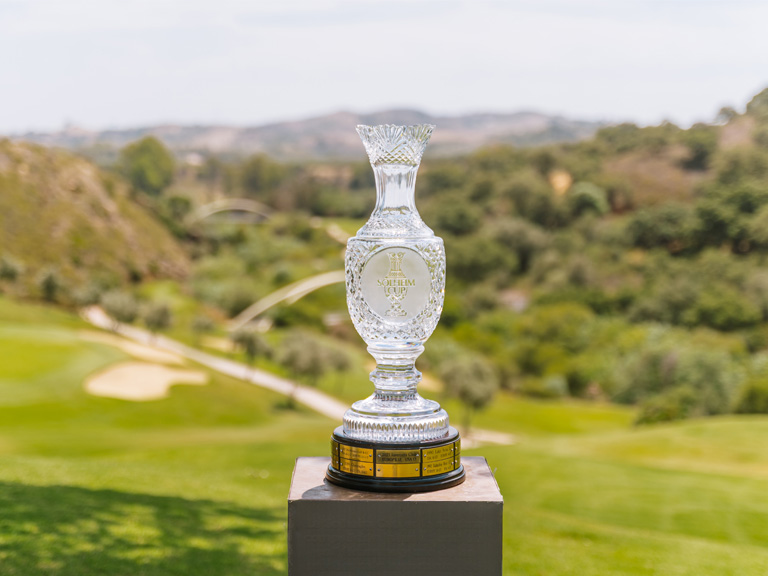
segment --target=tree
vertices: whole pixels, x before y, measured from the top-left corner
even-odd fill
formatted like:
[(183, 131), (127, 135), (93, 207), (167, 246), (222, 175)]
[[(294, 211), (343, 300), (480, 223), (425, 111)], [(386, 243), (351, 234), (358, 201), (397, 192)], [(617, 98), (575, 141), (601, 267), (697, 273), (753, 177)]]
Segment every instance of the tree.
[(273, 161), (266, 155), (260, 154), (250, 157), (242, 166), (241, 179), (241, 183), (244, 190), (248, 195), (265, 200), (269, 200), (269, 196), (266, 193), (271, 191), (279, 185), (284, 176), (284, 170), (281, 165)]
[(54, 269), (44, 269), (38, 277), (38, 285), (43, 299), (49, 302), (55, 302), (61, 290), (61, 282), (58, 275)]
[(746, 114), (754, 117), (759, 120), (768, 120), (768, 88), (766, 88), (752, 98), (752, 100), (746, 105)]
[(73, 294), (74, 301), (79, 306), (83, 307), (95, 305), (101, 301), (102, 289), (97, 283), (92, 282), (77, 289)]
[(196, 340), (200, 338), (201, 335), (212, 332), (215, 326), (213, 321), (209, 317), (200, 315), (195, 317), (192, 321), (191, 328), (195, 336)]
[(316, 386), (319, 379), (330, 367), (329, 357), (325, 353), (324, 347), (318, 342), (316, 338), (302, 332), (296, 332), (291, 334), (284, 340), (280, 349), (279, 358), (280, 363), (290, 370), (295, 376), (308, 379), (311, 385)]
[(120, 153), (119, 164), (120, 171), (128, 180), (135, 190), (154, 196), (158, 195), (172, 183), (175, 164), (173, 157), (166, 147), (156, 138), (148, 136), (123, 148)]
[(547, 233), (540, 227), (521, 218), (510, 218), (498, 222), (492, 230), (493, 237), (509, 249), (514, 251), (517, 256), (518, 272), (525, 273), (529, 270), (535, 254), (546, 248), (549, 239)]
[[(316, 338), (303, 332), (293, 332), (284, 339), (278, 352), (278, 361), (290, 371), (294, 377), (309, 379), (311, 385), (315, 386), (318, 382), (320, 377), (329, 369), (329, 362)], [(288, 400), (289, 407), (293, 408), (295, 404), (294, 394), (298, 386), (296, 383)]]
[(457, 196), (449, 198), (444, 197), (439, 200), (437, 204), (433, 209), (431, 215), (438, 229), (456, 235), (464, 235), (469, 234), (477, 230), (482, 221), (482, 212), (477, 206), (469, 201)]
[(172, 319), (172, 314), (168, 305), (164, 303), (152, 303), (147, 308), (144, 314), (144, 322), (148, 329), (153, 333), (166, 329), (171, 325)]
[(464, 421), (465, 429), (469, 430), (473, 412), (485, 408), (492, 400), (499, 386), (498, 377), (493, 367), (479, 355), (464, 355), (455, 358), (445, 363), (440, 370), (440, 376), (444, 383), (448, 394), (458, 398), (465, 407)]
[(702, 124), (696, 124), (688, 130), (681, 132), (681, 142), (689, 148), (689, 156), (682, 161), (682, 166), (688, 170), (695, 170), (699, 171), (706, 170), (709, 166), (711, 158), (717, 149), (718, 143), (718, 132), (714, 127)]
[(635, 420), (635, 424), (649, 424), (686, 419), (692, 414), (696, 404), (696, 394), (690, 387), (684, 386), (665, 391), (647, 399), (641, 404), (640, 411)]
[(728, 124), (732, 120), (738, 116), (738, 112), (734, 108), (730, 106), (723, 106), (718, 112), (715, 118), (715, 124)]
[(684, 204), (670, 202), (659, 206), (641, 209), (633, 213), (627, 227), (628, 235), (635, 246), (648, 249), (662, 247), (673, 253), (678, 252), (692, 245), (698, 224), (698, 220), (692, 208)]
[(138, 305), (135, 299), (131, 294), (120, 291), (112, 291), (103, 296), (101, 302), (102, 306), (107, 314), (114, 319), (116, 325), (122, 323), (131, 323), (138, 317)]
[(542, 226), (554, 226), (562, 223), (565, 218), (553, 191), (547, 182), (540, 175), (533, 171), (521, 171), (509, 180), (502, 192), (502, 196), (512, 204), (517, 215), (525, 219), (536, 223)]
[(578, 182), (572, 186), (568, 193), (568, 203), (572, 216), (577, 217), (589, 212), (599, 215), (606, 214), (610, 208), (605, 190), (589, 182)]
[(22, 265), (15, 260), (6, 256), (0, 257), (0, 280), (4, 280), (12, 282), (16, 280), (21, 273), (23, 269)]
[(747, 383), (744, 388), (736, 405), (735, 412), (743, 414), (768, 414), (768, 380), (764, 379), (754, 379)]
[(241, 329), (231, 333), (231, 339), (235, 347), (242, 349), (246, 357), (248, 364), (252, 365), (255, 359), (259, 356), (268, 356), (271, 352), (271, 347), (260, 334), (251, 329)]

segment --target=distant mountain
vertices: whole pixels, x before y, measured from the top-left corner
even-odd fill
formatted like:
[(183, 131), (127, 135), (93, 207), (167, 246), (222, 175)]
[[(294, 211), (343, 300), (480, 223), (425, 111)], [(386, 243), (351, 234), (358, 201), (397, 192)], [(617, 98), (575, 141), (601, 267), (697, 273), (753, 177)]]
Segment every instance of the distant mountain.
[(155, 135), (177, 153), (204, 152), (240, 155), (262, 153), (284, 160), (333, 159), (362, 159), (364, 154), (354, 128), (358, 124), (408, 124), (431, 123), (437, 126), (429, 148), (430, 154), (442, 156), (465, 153), (485, 145), (503, 143), (524, 146), (589, 139), (604, 123), (575, 120), (533, 112), (471, 114), (458, 116), (434, 116), (414, 110), (401, 109), (364, 114), (342, 112), (303, 120), (275, 123), (252, 127), (159, 125), (133, 129), (92, 131), (69, 126), (60, 132), (16, 134), (13, 139), (72, 149), (115, 149), (146, 135)]

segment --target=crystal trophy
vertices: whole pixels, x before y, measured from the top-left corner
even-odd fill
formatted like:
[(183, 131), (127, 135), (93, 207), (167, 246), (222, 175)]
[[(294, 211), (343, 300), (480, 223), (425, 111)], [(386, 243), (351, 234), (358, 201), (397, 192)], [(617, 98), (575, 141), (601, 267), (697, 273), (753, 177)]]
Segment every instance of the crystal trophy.
[(457, 430), (449, 425), (449, 416), (436, 401), (421, 398), (416, 389), (422, 375), (415, 367), (416, 358), (424, 351), (424, 344), (436, 327), (443, 307), (446, 268), (443, 242), (422, 220), (414, 204), (414, 188), (419, 163), (435, 126), (429, 125), (399, 126), (391, 125), (357, 126), (375, 174), (377, 202), (369, 221), (348, 242), (345, 261), (347, 302), (353, 324), (376, 361), (376, 368), (369, 374), (376, 390), (369, 398), (355, 402), (343, 417), (343, 424), (334, 431), (331, 442), (332, 461), (325, 475), (330, 482), (349, 488), (390, 492), (412, 492), (438, 490), (461, 483), (466, 475), (460, 461), (460, 439)]

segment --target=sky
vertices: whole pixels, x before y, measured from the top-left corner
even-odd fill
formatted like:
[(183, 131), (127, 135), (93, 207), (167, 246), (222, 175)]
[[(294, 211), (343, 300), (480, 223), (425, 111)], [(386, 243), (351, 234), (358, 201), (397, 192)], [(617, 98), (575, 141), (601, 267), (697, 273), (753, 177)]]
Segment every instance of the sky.
[(405, 106), (436, 114), (533, 110), (579, 119), (657, 123), (666, 119), (685, 126), (696, 121), (711, 121), (722, 105), (742, 109), (750, 97), (768, 85), (768, 2), (737, 0), (611, 0), (450, 1), (434, 0), (151, 0), (0, 0), (0, 133), (59, 130), (67, 123), (90, 129), (143, 126), (160, 123), (251, 125), (309, 117), (342, 110), (366, 112)]

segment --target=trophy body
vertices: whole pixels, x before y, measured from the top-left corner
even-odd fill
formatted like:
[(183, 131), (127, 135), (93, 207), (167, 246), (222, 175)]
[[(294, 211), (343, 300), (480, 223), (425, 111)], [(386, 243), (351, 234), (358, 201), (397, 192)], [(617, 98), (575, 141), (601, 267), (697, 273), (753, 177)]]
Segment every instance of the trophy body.
[(453, 486), (464, 480), (464, 470), (460, 462), (460, 439), (457, 431), (449, 425), (449, 416), (437, 402), (422, 398), (416, 390), (422, 374), (415, 368), (415, 361), (424, 350), (424, 344), (436, 327), (443, 307), (445, 280), (445, 256), (443, 243), (421, 219), (414, 205), (414, 185), (419, 163), (433, 129), (432, 125), (402, 126), (357, 126), (376, 176), (377, 204), (369, 220), (348, 243), (345, 264), (348, 308), (354, 325), (377, 364), (370, 377), (376, 389), (370, 397), (354, 403), (344, 416), (343, 425), (334, 432), (331, 443), (332, 461), (327, 473), (328, 481), (351, 488), (381, 491), (429, 491)]

